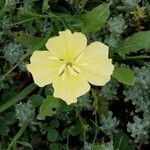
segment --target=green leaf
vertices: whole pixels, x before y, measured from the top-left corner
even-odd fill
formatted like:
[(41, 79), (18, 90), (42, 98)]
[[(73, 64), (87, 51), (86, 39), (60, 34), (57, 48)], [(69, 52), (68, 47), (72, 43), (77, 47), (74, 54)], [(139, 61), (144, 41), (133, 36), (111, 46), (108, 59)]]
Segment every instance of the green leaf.
[(28, 86), (19, 93), (14, 97), (10, 100), (7, 101), (7, 102), (0, 106), (0, 112), (2, 112), (13, 105), (14, 104), (18, 102), (20, 100), (24, 98), (34, 90), (37, 86), (33, 83), (34, 84), (32, 84)]
[(92, 146), (92, 150), (103, 150), (103, 149), (100, 144), (95, 144)]
[(110, 13), (109, 8), (109, 4), (102, 4), (98, 6), (93, 9), (86, 14), (83, 19), (83, 24), (81, 28), (82, 32), (85, 33), (90, 33), (99, 31), (104, 25), (106, 22), (108, 18)]
[(29, 10), (22, 7), (17, 9), (19, 10), (18, 13), (20, 15), (22, 15), (27, 16), (27, 15), (31, 17), (41, 17), (41, 15), (40, 15), (35, 12), (33, 12)]
[(51, 143), (49, 146), (50, 150), (58, 150), (62, 149), (61, 146), (61, 144), (57, 143)]
[(27, 53), (23, 55), (17, 63), (4, 74), (0, 79), (0, 81), (3, 81), (14, 69), (18, 66), (31, 54), (36, 50), (37, 50), (43, 46), (44, 46), (44, 45), (47, 41), (49, 38), (49, 37), (53, 31), (53, 26), (51, 25), (49, 30), (46, 35), (46, 37), (35, 46), (32, 46), (34, 47), (30, 49)]
[(117, 149), (120, 150), (135, 150), (135, 144), (134, 143), (130, 141), (129, 137), (124, 133), (122, 132), (118, 132), (120, 133), (115, 133), (113, 137), (114, 145), (114, 149), (117, 150)]
[(48, 131), (47, 137), (48, 141), (53, 142), (54, 142), (58, 141), (60, 136), (58, 131), (55, 129), (49, 128)]
[(16, 32), (12, 33), (13, 35), (13, 36), (17, 42), (27, 47), (31, 47), (35, 46), (43, 40), (43, 38), (36, 37), (29, 35), (28, 35), (23, 31), (19, 31), (21, 32)]
[(50, 7), (49, 4), (49, 0), (43, 0), (42, 8), (42, 12), (46, 12), (49, 8)]
[(53, 97), (54, 96), (48, 96), (43, 102), (40, 108), (40, 111), (37, 118), (40, 120), (44, 120), (46, 116), (53, 116), (56, 112), (57, 108), (59, 107), (59, 103), (58, 99)]
[(59, 121), (57, 119), (53, 119), (50, 123), (51, 128), (58, 128), (59, 126)]
[(53, 89), (52, 85), (47, 85), (45, 88), (45, 95), (46, 97), (50, 95), (53, 95), (54, 90)]
[(133, 71), (129, 68), (128, 67), (124, 67), (120, 66), (122, 67), (116, 67), (113, 72), (113, 75), (111, 75), (119, 81), (119, 82), (129, 85), (134, 85), (135, 80)]
[(31, 100), (31, 104), (35, 107), (37, 107), (41, 105), (42, 103), (44, 98), (42, 96), (38, 95), (32, 95), (29, 99), (30, 102)]
[(102, 98), (99, 102), (98, 100), (98, 107), (97, 111), (100, 117), (103, 113), (105, 116), (108, 112), (109, 108), (108, 109), (109, 105), (108, 101), (107, 101), (103, 99)]
[(5, 115), (5, 120), (6, 120), (5, 124), (7, 125), (11, 125), (11, 124), (15, 123), (16, 119), (16, 114), (13, 112), (7, 112)]
[(2, 125), (0, 128), (0, 135), (5, 136), (7, 136), (10, 131), (10, 130), (9, 126), (5, 125)]
[(16, 134), (11, 142), (8, 147), (7, 150), (10, 150), (11, 148), (17, 141), (22, 135), (26, 129), (28, 124), (26, 122), (20, 129), (17, 134)]
[(145, 49), (150, 48), (150, 31), (144, 31), (136, 33), (135, 33), (129, 37), (125, 39), (126, 40), (120, 42), (115, 50), (119, 53), (120, 56), (125, 57), (125, 54), (128, 54), (132, 52), (136, 52), (142, 49)]
[(27, 142), (23, 141), (17, 141), (17, 143), (24, 146), (29, 148), (33, 150), (33, 148), (31, 144)]
[(69, 133), (73, 136), (76, 136), (82, 132), (82, 126), (78, 124), (73, 126), (69, 129)]
[(6, 121), (4, 117), (0, 116), (0, 126), (5, 125), (5, 123)]

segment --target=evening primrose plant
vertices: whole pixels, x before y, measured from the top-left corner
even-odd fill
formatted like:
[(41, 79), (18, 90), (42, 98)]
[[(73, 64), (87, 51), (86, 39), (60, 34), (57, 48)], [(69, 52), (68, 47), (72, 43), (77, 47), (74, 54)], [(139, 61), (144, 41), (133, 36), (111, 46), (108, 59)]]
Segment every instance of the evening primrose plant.
[(71, 33), (70, 29), (65, 31), (59, 32), (59, 36), (54, 37), (50, 38), (46, 44), (48, 51), (35, 51), (30, 59), (31, 63), (27, 65), (27, 69), (31, 72), (35, 83), (41, 87), (52, 83), (54, 90), (54, 97), (60, 98), (64, 100), (67, 104), (76, 103), (78, 97), (87, 93), (90, 89), (90, 83), (94, 85), (100, 86), (104, 85), (109, 81), (114, 68), (112, 64), (112, 60), (108, 58), (108, 46), (100, 42), (94, 42), (87, 46), (87, 39), (85, 35), (79, 32)]
[(150, 13), (150, 2), (146, 0), (58, 0), (0, 0), (0, 150), (34, 149), (39, 150), (110, 150), (142, 150), (149, 149), (150, 121), (150, 93), (149, 89), (150, 85), (150, 29), (149, 17)]

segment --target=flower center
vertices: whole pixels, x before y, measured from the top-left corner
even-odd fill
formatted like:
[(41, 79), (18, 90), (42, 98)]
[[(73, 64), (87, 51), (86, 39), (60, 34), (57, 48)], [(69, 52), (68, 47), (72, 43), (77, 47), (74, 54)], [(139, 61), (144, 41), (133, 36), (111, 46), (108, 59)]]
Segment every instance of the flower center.
[(59, 70), (58, 71), (59, 76), (64, 76), (64, 72), (66, 71), (70, 74), (74, 76), (78, 76), (76, 75), (80, 74), (81, 70), (76, 66), (78, 65), (76, 65), (72, 62), (69, 61), (67, 62), (64, 61), (64, 64), (60, 66)]
[(68, 62), (67, 61), (66, 66), (68, 66), (72, 67), (73, 63), (72, 65), (72, 62)]

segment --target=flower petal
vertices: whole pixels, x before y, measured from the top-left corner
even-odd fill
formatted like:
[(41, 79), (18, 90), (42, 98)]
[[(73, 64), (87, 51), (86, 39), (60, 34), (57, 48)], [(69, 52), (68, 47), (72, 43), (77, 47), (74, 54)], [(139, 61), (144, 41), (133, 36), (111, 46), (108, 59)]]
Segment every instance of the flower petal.
[(87, 40), (86, 36), (79, 32), (76, 32), (72, 34), (70, 30), (65, 30), (67, 31), (59, 32), (59, 36), (54, 37), (50, 38), (46, 44), (47, 49), (53, 53), (55, 55), (62, 59), (64, 59), (68, 61), (69, 61), (75, 58), (86, 48), (87, 44)]
[(88, 82), (83, 78), (81, 78), (83, 77), (79, 75), (77, 76), (71, 75), (69, 72), (69, 70), (66, 70), (63, 75), (63, 77), (60, 76), (58, 79), (53, 82), (54, 92), (54, 96), (62, 99), (68, 104), (74, 103), (77, 102), (77, 97), (78, 97), (85, 94), (86, 93), (90, 90), (90, 86)]
[(82, 74), (86, 79), (87, 77), (88, 82), (95, 85), (103, 85), (107, 83), (110, 79), (111, 75), (113, 71), (114, 67), (112, 64), (111, 59), (108, 59), (108, 47), (102, 43), (100, 42), (95, 42), (91, 44), (84, 50), (84, 51), (81, 56), (82, 57), (77, 58), (77, 61), (78, 65), (82, 72)]
[(30, 60), (31, 64), (29, 64), (28, 63), (27, 68), (32, 75), (35, 83), (39, 86), (42, 87), (48, 84), (52, 83), (52, 82), (58, 75), (58, 69), (62, 64), (62, 62), (58, 59), (53, 56), (52, 55), (49, 51), (35, 51), (31, 57)]

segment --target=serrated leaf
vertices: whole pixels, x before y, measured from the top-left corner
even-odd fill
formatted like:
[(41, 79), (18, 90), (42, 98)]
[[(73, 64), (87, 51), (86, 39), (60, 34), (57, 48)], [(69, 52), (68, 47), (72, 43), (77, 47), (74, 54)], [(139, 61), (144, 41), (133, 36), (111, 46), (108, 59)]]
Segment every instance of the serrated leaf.
[(43, 101), (43, 102), (40, 108), (40, 111), (37, 118), (40, 120), (44, 120), (46, 116), (53, 116), (56, 112), (57, 108), (59, 107), (59, 103), (58, 99), (53, 97), (54, 96), (49, 96), (44, 100)]
[(108, 18), (110, 13), (109, 8), (109, 4), (102, 4), (98, 6), (93, 9), (86, 14), (83, 19), (83, 24), (81, 28), (82, 32), (85, 33), (90, 33), (99, 31), (104, 25), (106, 22)]
[(23, 31), (19, 31), (21, 32), (16, 32), (12, 33), (13, 36), (17, 42), (27, 47), (31, 47), (35, 46), (43, 40), (43, 38), (36, 37), (29, 35), (28, 35)]
[(135, 33), (129, 37), (125, 39), (126, 40), (120, 42), (116, 49), (116, 50), (119, 54), (120, 56), (125, 57), (125, 54), (128, 54), (132, 52), (136, 52), (142, 49), (150, 48), (150, 31), (144, 31), (136, 33)]
[(114, 134), (113, 139), (114, 145), (114, 149), (117, 150), (117, 149), (120, 150), (135, 150), (135, 144), (134, 143), (130, 141), (129, 137), (124, 133), (123, 132), (119, 132), (119, 133)]
[(113, 72), (113, 75), (111, 75), (119, 81), (119, 82), (129, 85), (134, 85), (135, 80), (133, 71), (129, 68), (128, 67), (124, 67), (120, 66), (122, 67), (116, 67)]

